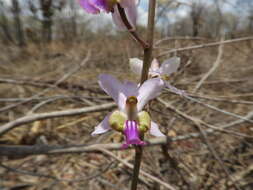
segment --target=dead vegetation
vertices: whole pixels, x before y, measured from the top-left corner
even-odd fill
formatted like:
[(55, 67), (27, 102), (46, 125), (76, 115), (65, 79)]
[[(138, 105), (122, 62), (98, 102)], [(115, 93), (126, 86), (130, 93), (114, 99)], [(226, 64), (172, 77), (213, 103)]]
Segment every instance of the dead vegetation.
[[(252, 78), (253, 69), (252, 64), (252, 40), (224, 45), (218, 68), (194, 91), (195, 87), (206, 73), (210, 70), (218, 56), (218, 46), (193, 50), (176, 52), (182, 61), (180, 70), (172, 80), (171, 83), (189, 93), (191, 98), (180, 97), (169, 92), (165, 91), (158, 99), (153, 101), (150, 107), (150, 112), (155, 121), (159, 123), (161, 130), (174, 140), (164, 144), (145, 148), (143, 158), (139, 189), (167, 189), (166, 185), (171, 185), (179, 189), (233, 189), (237, 188), (249, 190), (253, 188), (253, 167), (252, 113), (247, 119), (242, 118), (252, 112), (253, 97)], [(54, 42), (46, 46), (31, 44), (21, 49), (11, 46), (1, 47), (0, 62), (0, 121), (2, 126), (6, 123), (31, 114), (82, 108), (105, 104), (113, 101), (99, 88), (97, 82), (98, 73), (111, 73), (121, 79), (128, 79), (137, 83), (138, 79), (128, 70), (128, 58), (142, 55), (137, 49), (136, 44), (130, 43), (123, 37), (119, 45), (117, 38), (101, 38), (99, 40), (67, 45)], [(12, 189), (128, 189), (132, 172), (132, 166), (134, 155), (134, 150), (118, 151), (109, 151), (102, 148), (95, 151), (75, 154), (46, 154), (30, 156), (4, 156), (2, 151), (0, 170), (0, 187)], [(121, 135), (115, 132), (111, 132), (95, 137), (89, 136), (93, 129), (113, 107), (102, 111), (75, 116), (46, 119), (25, 124), (16, 128), (1, 136), (0, 141), (1, 145), (34, 145), (43, 147), (49, 145), (85, 145), (115, 143), (119, 143), (123, 140)], [(159, 47), (174, 48), (184, 47), (208, 43), (204, 38), (200, 40), (170, 40), (162, 43)], [(90, 49), (92, 54), (86, 64), (80, 65)], [(71, 73), (66, 79), (58, 83), (56, 81)], [(154, 55), (159, 55), (164, 49), (157, 49)], [(182, 139), (176, 137), (183, 137), (189, 134), (196, 134)], [(222, 128), (227, 125), (232, 125), (227, 128)], [(76, 68), (76, 72), (70, 73)], [(153, 138), (147, 135), (147, 139)], [(160, 56), (161, 61), (165, 58)]]

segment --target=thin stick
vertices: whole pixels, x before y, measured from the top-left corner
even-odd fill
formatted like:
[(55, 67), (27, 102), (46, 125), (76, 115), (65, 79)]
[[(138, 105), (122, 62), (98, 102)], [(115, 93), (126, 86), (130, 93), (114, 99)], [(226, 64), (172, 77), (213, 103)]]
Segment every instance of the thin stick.
[(194, 88), (193, 93), (195, 93), (199, 90), (203, 83), (204, 82), (208, 79), (206, 78), (209, 78), (210, 74), (211, 76), (213, 72), (214, 73), (221, 63), (222, 56), (223, 54), (223, 50), (224, 44), (221, 43), (224, 41), (225, 40), (221, 39), (220, 45), (218, 49), (218, 55), (216, 59), (216, 60), (211, 68), (201, 79), (195, 87), (195, 90)]
[(1, 126), (0, 127), (0, 136), (4, 135), (4, 134), (13, 129), (21, 125), (27, 124), (32, 122), (40, 120), (53, 118), (66, 116), (70, 116), (81, 115), (87, 113), (95, 112), (100, 111), (111, 109), (117, 106), (116, 105), (115, 103), (107, 103), (105, 104), (99, 105), (87, 107), (88, 108), (71, 109), (67, 110), (59, 111), (44, 113), (34, 114), (25, 116), (13, 121), (7, 123)]
[(163, 52), (159, 55), (156, 57), (160, 57), (165, 56), (171, 53), (182, 51), (184, 51), (203, 48), (209, 47), (218, 46), (221, 44), (226, 44), (239, 42), (244, 41), (253, 40), (253, 36), (247, 36), (249, 37), (237, 38), (239, 39), (226, 40), (221, 42), (219, 41), (220, 42), (215, 42), (203, 44), (187, 47), (173, 49)]

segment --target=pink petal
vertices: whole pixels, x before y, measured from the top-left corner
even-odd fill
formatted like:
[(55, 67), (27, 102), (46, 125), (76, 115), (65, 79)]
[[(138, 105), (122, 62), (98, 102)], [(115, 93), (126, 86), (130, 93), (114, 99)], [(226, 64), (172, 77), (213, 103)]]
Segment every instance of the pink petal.
[(136, 7), (136, 0), (120, 0), (120, 5), (124, 8), (125, 8), (135, 5)]
[(106, 11), (107, 12), (111, 11), (109, 9), (109, 5), (107, 0), (88, 0), (90, 3), (91, 4), (95, 7), (100, 8), (100, 9)]
[(157, 137), (164, 137), (165, 136), (160, 130), (158, 126), (155, 122), (151, 121), (151, 123), (150, 134)]
[(95, 127), (95, 129), (91, 134), (92, 136), (96, 136), (95, 135), (104, 133), (111, 129), (109, 125), (109, 118), (111, 114), (110, 112), (99, 125)]
[(143, 63), (143, 61), (137, 58), (131, 58), (129, 59), (130, 69), (131, 71), (138, 75), (141, 75), (142, 71)]
[(88, 13), (96, 14), (100, 13), (100, 10), (93, 5), (89, 0), (79, 0), (79, 3), (81, 7), (85, 9)]
[(154, 79), (150, 79), (144, 82), (139, 89), (139, 93), (137, 98), (138, 100), (137, 108), (140, 112), (146, 104), (151, 100), (158, 96), (162, 91), (162, 90), (164, 87), (164, 81), (159, 78), (152, 78)]
[(169, 75), (177, 71), (180, 65), (180, 58), (178, 57), (175, 57), (171, 58), (167, 60), (164, 61), (161, 66), (160, 71), (163, 74)]
[(127, 29), (123, 22), (122, 21), (121, 17), (119, 13), (118, 8), (117, 6), (114, 6), (114, 12), (112, 14), (112, 18), (114, 23), (119, 30), (127, 30)]
[(128, 20), (133, 28), (134, 29), (135, 29), (137, 20), (137, 8), (135, 0), (123, 0), (121, 4), (122, 6), (125, 10)]
[(122, 88), (122, 83), (112, 76), (110, 75), (105, 74), (101, 74), (100, 76), (99, 74), (99, 81), (98, 81), (100, 86), (108, 95), (112, 97), (115, 102), (116, 102), (120, 109), (122, 109), (122, 100), (119, 98), (120, 92)]
[[(133, 30), (134, 29), (135, 29), (136, 24), (137, 20), (137, 11), (136, 0), (121, 0), (120, 3), (121, 7), (124, 8), (126, 15), (127, 18), (129, 23), (131, 24)], [(112, 13), (112, 17), (115, 24), (119, 30), (127, 30), (127, 29), (125, 25), (122, 21), (117, 5), (115, 6), (114, 7), (114, 12)]]

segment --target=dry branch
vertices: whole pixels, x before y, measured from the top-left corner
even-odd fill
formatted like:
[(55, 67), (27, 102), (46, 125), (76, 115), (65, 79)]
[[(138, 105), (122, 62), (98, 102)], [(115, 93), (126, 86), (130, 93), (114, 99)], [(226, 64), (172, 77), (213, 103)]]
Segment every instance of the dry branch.
[(101, 105), (93, 106), (85, 108), (73, 109), (61, 111), (57, 111), (53, 112), (45, 113), (34, 114), (22, 117), (16, 120), (10, 122), (1, 126), (0, 129), (0, 136), (4, 135), (6, 133), (12, 129), (21, 125), (27, 124), (36, 121), (46, 119), (61, 117), (68, 116), (82, 115), (82, 114), (94, 112), (107, 110), (116, 107), (116, 104), (114, 103), (107, 103)]
[(217, 42), (209, 43), (198, 45), (187, 47), (173, 49), (163, 52), (156, 57), (159, 57), (166, 56), (168, 54), (181, 51), (184, 51), (197, 49), (209, 47), (218, 46), (221, 44), (226, 44), (239, 42), (244, 41), (253, 40), (253, 36), (248, 36), (250, 37), (246, 37), (229, 40), (226, 40), (222, 42)]
[(210, 74), (211, 76), (213, 72), (214, 73), (221, 63), (221, 59), (223, 54), (223, 50), (224, 44), (221, 42), (223, 42), (223, 38), (220, 43), (220, 45), (218, 51), (218, 55), (215, 62), (214, 62), (212, 67), (211, 68), (201, 79), (195, 87), (193, 91), (193, 93), (195, 93), (199, 90), (203, 83), (203, 82), (207, 80), (208, 77), (209, 79)]

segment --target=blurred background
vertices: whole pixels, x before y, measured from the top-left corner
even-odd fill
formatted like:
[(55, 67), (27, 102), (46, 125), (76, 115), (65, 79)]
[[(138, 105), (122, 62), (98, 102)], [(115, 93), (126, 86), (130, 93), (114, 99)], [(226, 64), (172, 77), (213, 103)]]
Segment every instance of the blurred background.
[[(253, 189), (253, 126), (253, 53), (253, 0), (158, 0), (156, 18), (154, 56), (161, 62), (170, 57), (177, 56), (181, 58), (180, 70), (171, 78), (171, 84), (189, 93), (192, 100), (166, 91), (160, 96), (164, 102), (155, 100), (151, 105), (150, 112), (155, 121), (160, 124), (160, 129), (171, 138), (199, 132), (193, 122), (182, 116), (182, 113), (217, 127), (232, 126), (225, 132), (217, 131), (208, 137), (209, 141), (219, 157), (219, 161), (201, 136), (171, 143), (168, 151), (170, 159), (160, 146), (145, 148), (142, 166), (143, 170), (167, 183), (171, 184), (181, 189), (244, 189), (249, 190)], [(118, 31), (112, 22), (111, 15), (104, 13), (97, 15), (87, 14), (79, 5), (77, 0), (0, 0), (0, 126), (26, 115), (99, 105), (113, 101), (98, 87), (97, 78), (100, 73), (112, 74), (122, 80), (128, 80), (138, 83), (139, 78), (131, 73), (128, 62), (130, 57), (137, 57), (142, 59), (143, 53), (141, 48), (126, 31)], [(35, 189), (121, 189), (128, 189), (130, 182), (132, 170), (128, 168), (108, 155), (92, 153), (53, 156), (47, 155), (15, 157), (0, 156), (0, 190)], [(94, 128), (110, 110), (82, 115), (42, 120), (20, 126), (0, 137), (0, 145), (60, 145), (123, 142), (122, 136), (114, 131), (95, 137), (89, 136)], [(137, 32), (144, 40), (146, 37), (148, 0), (140, 0), (138, 4), (138, 21)], [(142, 176), (139, 189), (165, 189), (162, 185)], [(133, 163), (134, 151), (112, 151), (120, 159)], [(89, 51), (91, 55), (87, 62), (83, 62)], [(238, 183), (238, 188), (233, 185), (231, 178)], [(239, 119), (247, 115), (248, 122)], [(208, 130), (208, 125), (203, 125), (203, 129)], [(166, 103), (175, 109), (169, 109)], [(210, 109), (210, 105), (216, 107)]]

